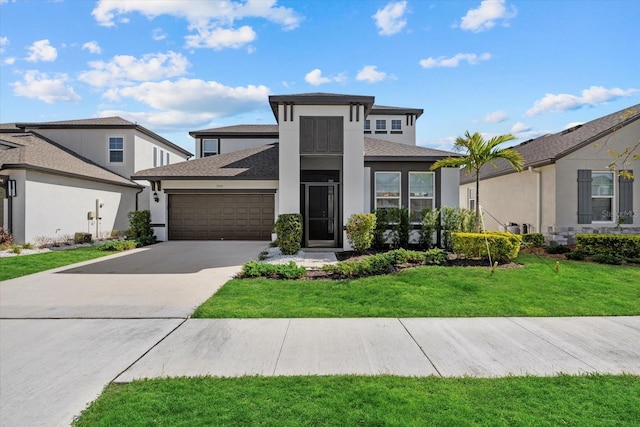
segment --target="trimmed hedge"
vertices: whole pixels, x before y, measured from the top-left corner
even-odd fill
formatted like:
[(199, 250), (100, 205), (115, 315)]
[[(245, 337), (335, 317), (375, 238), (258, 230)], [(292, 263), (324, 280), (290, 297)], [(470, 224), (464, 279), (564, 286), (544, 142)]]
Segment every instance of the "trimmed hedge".
[(293, 214), (280, 214), (276, 222), (277, 244), (283, 254), (288, 255), (296, 254), (301, 248), (301, 244), (303, 232), (302, 219), (302, 215), (297, 213)]
[(298, 279), (302, 277), (306, 274), (306, 268), (297, 266), (294, 261), (291, 261), (287, 264), (275, 264), (250, 261), (243, 265), (241, 272), (238, 276), (242, 278), (251, 278), (264, 277), (276, 279)]
[(106, 242), (99, 246), (99, 250), (106, 251), (121, 252), (126, 250), (130, 250), (136, 248), (137, 242), (133, 240), (115, 240), (113, 241)]
[(376, 215), (371, 213), (357, 213), (348, 218), (346, 229), (347, 238), (351, 246), (358, 252), (364, 251), (370, 248), (373, 242), (374, 236), (374, 231), (376, 224)]
[[(520, 249), (521, 241), (521, 237), (512, 233), (500, 232), (487, 232), (485, 233), (452, 233), (453, 250), (458, 255), (467, 258), (474, 258), (479, 257), (484, 258), (488, 258), (490, 253), (492, 259), (501, 262), (509, 262), (517, 257)], [(489, 247), (489, 254), (487, 251), (487, 243)]]
[(541, 233), (528, 233), (530, 234), (526, 234), (522, 235), (522, 242), (526, 245), (532, 247), (542, 247), (544, 244), (544, 235)]
[(601, 254), (613, 254), (627, 258), (635, 258), (640, 257), (640, 235), (595, 234), (581, 234), (576, 236), (577, 249), (585, 252), (590, 255)]

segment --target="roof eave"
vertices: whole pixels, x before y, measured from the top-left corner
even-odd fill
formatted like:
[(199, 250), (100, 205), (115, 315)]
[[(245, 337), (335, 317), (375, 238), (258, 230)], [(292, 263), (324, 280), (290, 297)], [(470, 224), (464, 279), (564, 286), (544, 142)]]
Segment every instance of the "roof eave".
[(161, 181), (184, 181), (207, 180), (246, 180), (251, 181), (266, 180), (277, 181), (279, 177), (267, 176), (218, 176), (207, 175), (199, 176), (152, 176), (132, 176), (131, 179), (134, 180)]
[(128, 187), (140, 189), (145, 187), (133, 182), (127, 183), (90, 176), (82, 175), (38, 166), (26, 164), (3, 164), (0, 170), (12, 170), (21, 169), (52, 174), (55, 175), (84, 180)]

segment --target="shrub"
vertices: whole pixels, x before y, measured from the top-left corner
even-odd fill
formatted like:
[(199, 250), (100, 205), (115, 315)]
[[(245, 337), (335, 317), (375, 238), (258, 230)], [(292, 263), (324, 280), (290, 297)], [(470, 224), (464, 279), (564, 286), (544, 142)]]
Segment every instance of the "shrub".
[(22, 249), (29, 250), (30, 250), (34, 249), (34, 245), (30, 243), (27, 242), (22, 244)]
[(581, 234), (576, 236), (577, 248), (583, 250), (590, 255), (611, 253), (624, 257), (633, 258), (640, 257), (640, 235), (625, 235), (603, 234)]
[(348, 220), (346, 226), (346, 230), (347, 238), (351, 246), (358, 252), (364, 251), (370, 248), (373, 242), (375, 226), (376, 226), (376, 218), (375, 214), (367, 213), (359, 213), (351, 216)]
[(565, 253), (565, 257), (570, 260), (578, 261), (582, 261), (585, 260), (588, 254), (585, 251), (579, 250), (569, 252)]
[(386, 234), (389, 224), (389, 211), (386, 209), (378, 209), (374, 212), (376, 217), (376, 223), (373, 234), (373, 247), (377, 249), (383, 249), (387, 247), (386, 238)]
[(427, 265), (443, 265), (447, 263), (448, 259), (448, 255), (447, 251), (437, 248), (429, 250), (424, 253), (424, 263)]
[(288, 255), (296, 254), (301, 248), (302, 235), (303, 231), (301, 214), (279, 214), (275, 227), (276, 229), (278, 246), (283, 254)]
[(306, 268), (297, 266), (294, 261), (291, 261), (287, 264), (274, 264), (251, 261), (244, 264), (238, 277), (247, 278), (266, 277), (276, 279), (298, 279), (302, 277), (306, 274)]
[(433, 245), (433, 234), (437, 231), (438, 227), (439, 217), (440, 213), (438, 209), (424, 209), (423, 212), (423, 216), (419, 233), (419, 244), (420, 248), (425, 249), (430, 249)]
[(620, 256), (615, 254), (603, 253), (598, 253), (600, 254), (595, 254), (592, 258), (594, 262), (605, 264), (617, 265), (621, 265), (625, 260), (624, 258)]
[(454, 207), (443, 207), (441, 213), (443, 236), (442, 244), (445, 249), (451, 251), (453, 248), (452, 233), (457, 232), (475, 232), (475, 212), (470, 210), (462, 209)]
[(109, 251), (120, 252), (136, 248), (138, 242), (131, 240), (114, 240), (105, 243), (99, 246), (98, 248), (103, 251)]
[(89, 233), (80, 232), (76, 232), (74, 236), (74, 243), (79, 244), (87, 243), (91, 243), (92, 241), (92, 235)]
[(528, 233), (530, 234), (526, 234), (522, 235), (522, 240), (525, 245), (531, 247), (542, 247), (544, 244), (544, 235), (541, 233)]
[(16, 244), (12, 244), (10, 248), (12, 253), (17, 254), (21, 254), (23, 248), (22, 247), (22, 246)]
[(391, 234), (392, 246), (395, 248), (407, 248), (409, 244), (411, 225), (409, 211), (406, 207), (401, 207), (399, 208), (394, 208), (390, 210), (390, 218), (392, 223)]
[[(0, 246), (3, 247), (9, 247), (13, 242), (13, 238), (11, 234), (2, 227), (0, 227)], [(2, 202), (1, 199), (0, 202)]]
[(128, 213), (130, 227), (128, 231), (129, 237), (137, 242), (139, 246), (145, 246), (156, 243), (156, 237), (153, 233), (153, 230), (151, 226), (151, 214), (149, 210), (144, 210), (140, 211), (133, 211)]
[(544, 251), (549, 254), (565, 254), (571, 251), (571, 249), (566, 246), (562, 245), (554, 244), (552, 244), (548, 246), (544, 246)]
[[(468, 258), (474, 258), (476, 257), (487, 258), (491, 255), (491, 259), (501, 262), (507, 262), (516, 258), (520, 249), (521, 240), (520, 236), (509, 233), (497, 232), (475, 233), (465, 233), (455, 232), (451, 234), (454, 252), (459, 255)], [(490, 250), (487, 253), (487, 244)]]

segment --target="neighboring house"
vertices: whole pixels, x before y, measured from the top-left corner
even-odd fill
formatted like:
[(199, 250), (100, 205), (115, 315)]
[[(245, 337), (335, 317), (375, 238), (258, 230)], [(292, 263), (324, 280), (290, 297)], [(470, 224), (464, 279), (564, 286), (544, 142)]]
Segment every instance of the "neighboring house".
[[(514, 223), (530, 232), (541, 232), (547, 235), (547, 240), (562, 243), (573, 243), (574, 234), (584, 232), (606, 232), (619, 227), (622, 232), (640, 233), (640, 191), (637, 183), (607, 168), (613, 160), (609, 148), (621, 153), (628, 147), (634, 146), (640, 139), (640, 104), (628, 108), (555, 134), (547, 135), (521, 143), (513, 148), (521, 153), (525, 160), (525, 171), (517, 173), (503, 161), (495, 162), (496, 168), (486, 164), (481, 170), (480, 199), (486, 229), (504, 230), (506, 225)], [(471, 208), (475, 207), (475, 178), (462, 171), (459, 198), (460, 206)], [(640, 175), (640, 162), (632, 161), (620, 169), (630, 170), (636, 181)]]
[[(458, 169), (444, 169), (433, 172), (428, 169), (436, 160), (457, 154), (415, 146), (415, 123), (422, 110), (408, 108), (376, 107), (372, 96), (312, 93), (307, 94), (270, 96), (269, 101), (278, 125), (243, 125), (190, 132), (196, 142), (197, 159), (190, 162), (144, 170), (133, 175), (131, 179), (151, 181), (159, 202), (150, 204), (155, 233), (161, 240), (202, 239), (238, 239), (271, 240), (275, 219), (282, 213), (302, 213), (304, 220), (304, 247), (349, 248), (344, 229), (347, 218), (356, 213), (371, 212), (378, 208), (407, 206), (414, 216), (425, 208), (457, 205), (459, 178)], [(371, 134), (384, 139), (368, 138), (365, 124), (374, 117), (379, 133)]]
[(127, 214), (135, 209), (149, 209), (149, 183), (132, 181), (128, 178), (136, 171), (154, 166), (184, 162), (192, 154), (141, 126), (117, 117), (108, 118), (39, 123), (20, 123), (0, 125), (0, 171), (2, 204), (0, 224), (12, 232), (15, 241), (35, 243), (35, 240), (58, 239), (80, 232), (89, 232), (96, 238), (104, 237), (114, 230), (124, 231), (128, 228)]

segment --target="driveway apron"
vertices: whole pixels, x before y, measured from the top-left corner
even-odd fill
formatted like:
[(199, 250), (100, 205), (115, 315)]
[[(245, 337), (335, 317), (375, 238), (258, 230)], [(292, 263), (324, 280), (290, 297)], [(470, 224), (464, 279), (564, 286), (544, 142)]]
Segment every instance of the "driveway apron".
[(185, 321), (197, 306), (218, 290), (228, 279), (238, 272), (243, 263), (256, 256), (266, 247), (266, 242), (203, 241), (166, 242), (128, 252), (6, 281), (0, 284), (0, 426), (49, 426), (66, 425), (100, 394), (103, 388)]

